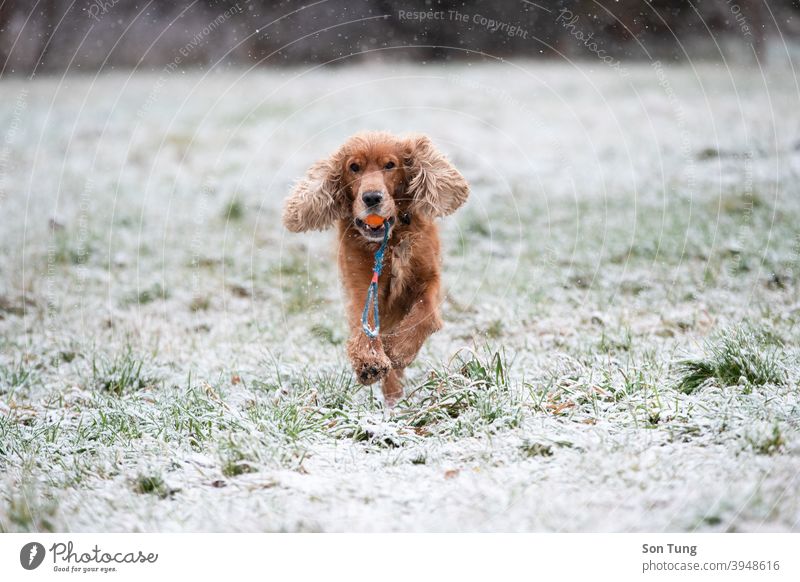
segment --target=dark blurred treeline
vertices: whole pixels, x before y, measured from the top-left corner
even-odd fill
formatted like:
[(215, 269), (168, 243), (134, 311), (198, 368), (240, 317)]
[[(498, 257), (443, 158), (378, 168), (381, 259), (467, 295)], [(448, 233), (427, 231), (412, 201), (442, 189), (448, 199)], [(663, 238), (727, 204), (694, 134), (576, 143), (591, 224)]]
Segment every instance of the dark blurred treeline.
[(560, 58), (651, 59), (719, 59), (732, 51), (752, 60), (767, 58), (770, 44), (797, 43), (800, 38), (800, 0), (605, 0), (549, 1), (503, 0), (420, 1), (356, 0), (198, 0), (180, 3), (163, 0), (8, 0), (0, 4), (0, 58), (4, 64), (2, 74), (31, 74), (140, 68), (272, 65), (305, 65), (313, 63), (341, 63), (367, 59), (428, 61), (503, 57)]

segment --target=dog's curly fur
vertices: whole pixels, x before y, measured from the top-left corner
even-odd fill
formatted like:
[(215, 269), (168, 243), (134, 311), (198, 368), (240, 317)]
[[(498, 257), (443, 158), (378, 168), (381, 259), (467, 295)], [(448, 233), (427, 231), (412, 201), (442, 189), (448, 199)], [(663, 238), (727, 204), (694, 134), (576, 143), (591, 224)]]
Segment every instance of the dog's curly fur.
[[(340, 240), (338, 259), (341, 277), (347, 294), (350, 335), (347, 352), (359, 381), (367, 385), (381, 379), (385, 401), (392, 407), (402, 395), (402, 371), (413, 361), (426, 338), (442, 326), (439, 310), (441, 289), (440, 276), (440, 243), (435, 219), (453, 213), (466, 201), (470, 190), (466, 180), (423, 134), (401, 137), (384, 132), (365, 132), (351, 137), (329, 157), (312, 164), (304, 178), (295, 185), (284, 207), (283, 222), (289, 231), (324, 230), (337, 224)], [(371, 229), (361, 221), (368, 214), (380, 214), (390, 225), (390, 237), (378, 290), (381, 329), (379, 338), (369, 339), (361, 329), (361, 315), (372, 274), (373, 256), (381, 241), (383, 229)], [(367, 206), (365, 194), (381, 195), (379, 204)]]

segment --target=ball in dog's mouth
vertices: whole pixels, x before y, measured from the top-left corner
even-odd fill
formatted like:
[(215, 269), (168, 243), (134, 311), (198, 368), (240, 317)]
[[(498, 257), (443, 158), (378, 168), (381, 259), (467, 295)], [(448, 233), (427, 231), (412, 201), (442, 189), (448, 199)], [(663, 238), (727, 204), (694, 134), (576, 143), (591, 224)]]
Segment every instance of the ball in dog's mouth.
[(371, 241), (382, 241), (386, 227), (387, 228), (391, 229), (394, 222), (394, 218), (384, 218), (377, 215), (368, 215), (365, 219), (357, 218), (355, 220), (355, 224), (364, 236)]

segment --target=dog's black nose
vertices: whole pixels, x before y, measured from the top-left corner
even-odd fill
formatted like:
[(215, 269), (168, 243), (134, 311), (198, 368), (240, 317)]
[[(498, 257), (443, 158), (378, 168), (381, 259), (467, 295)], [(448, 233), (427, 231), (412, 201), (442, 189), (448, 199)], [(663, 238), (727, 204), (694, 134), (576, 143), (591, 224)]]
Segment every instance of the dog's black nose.
[(379, 191), (369, 191), (362, 194), (362, 199), (366, 206), (370, 208), (380, 204), (383, 198), (383, 194)]

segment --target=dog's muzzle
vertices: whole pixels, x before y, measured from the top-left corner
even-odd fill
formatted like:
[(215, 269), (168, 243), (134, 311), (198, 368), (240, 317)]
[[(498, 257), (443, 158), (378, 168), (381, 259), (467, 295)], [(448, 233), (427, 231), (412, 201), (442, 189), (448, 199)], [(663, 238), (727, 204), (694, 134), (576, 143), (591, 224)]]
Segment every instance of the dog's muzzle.
[(380, 226), (374, 227), (369, 225), (359, 218), (356, 218), (354, 222), (357, 228), (363, 236), (372, 242), (378, 242), (382, 240), (384, 236), (385, 229), (391, 229), (394, 224), (395, 219), (392, 217), (386, 219)]

